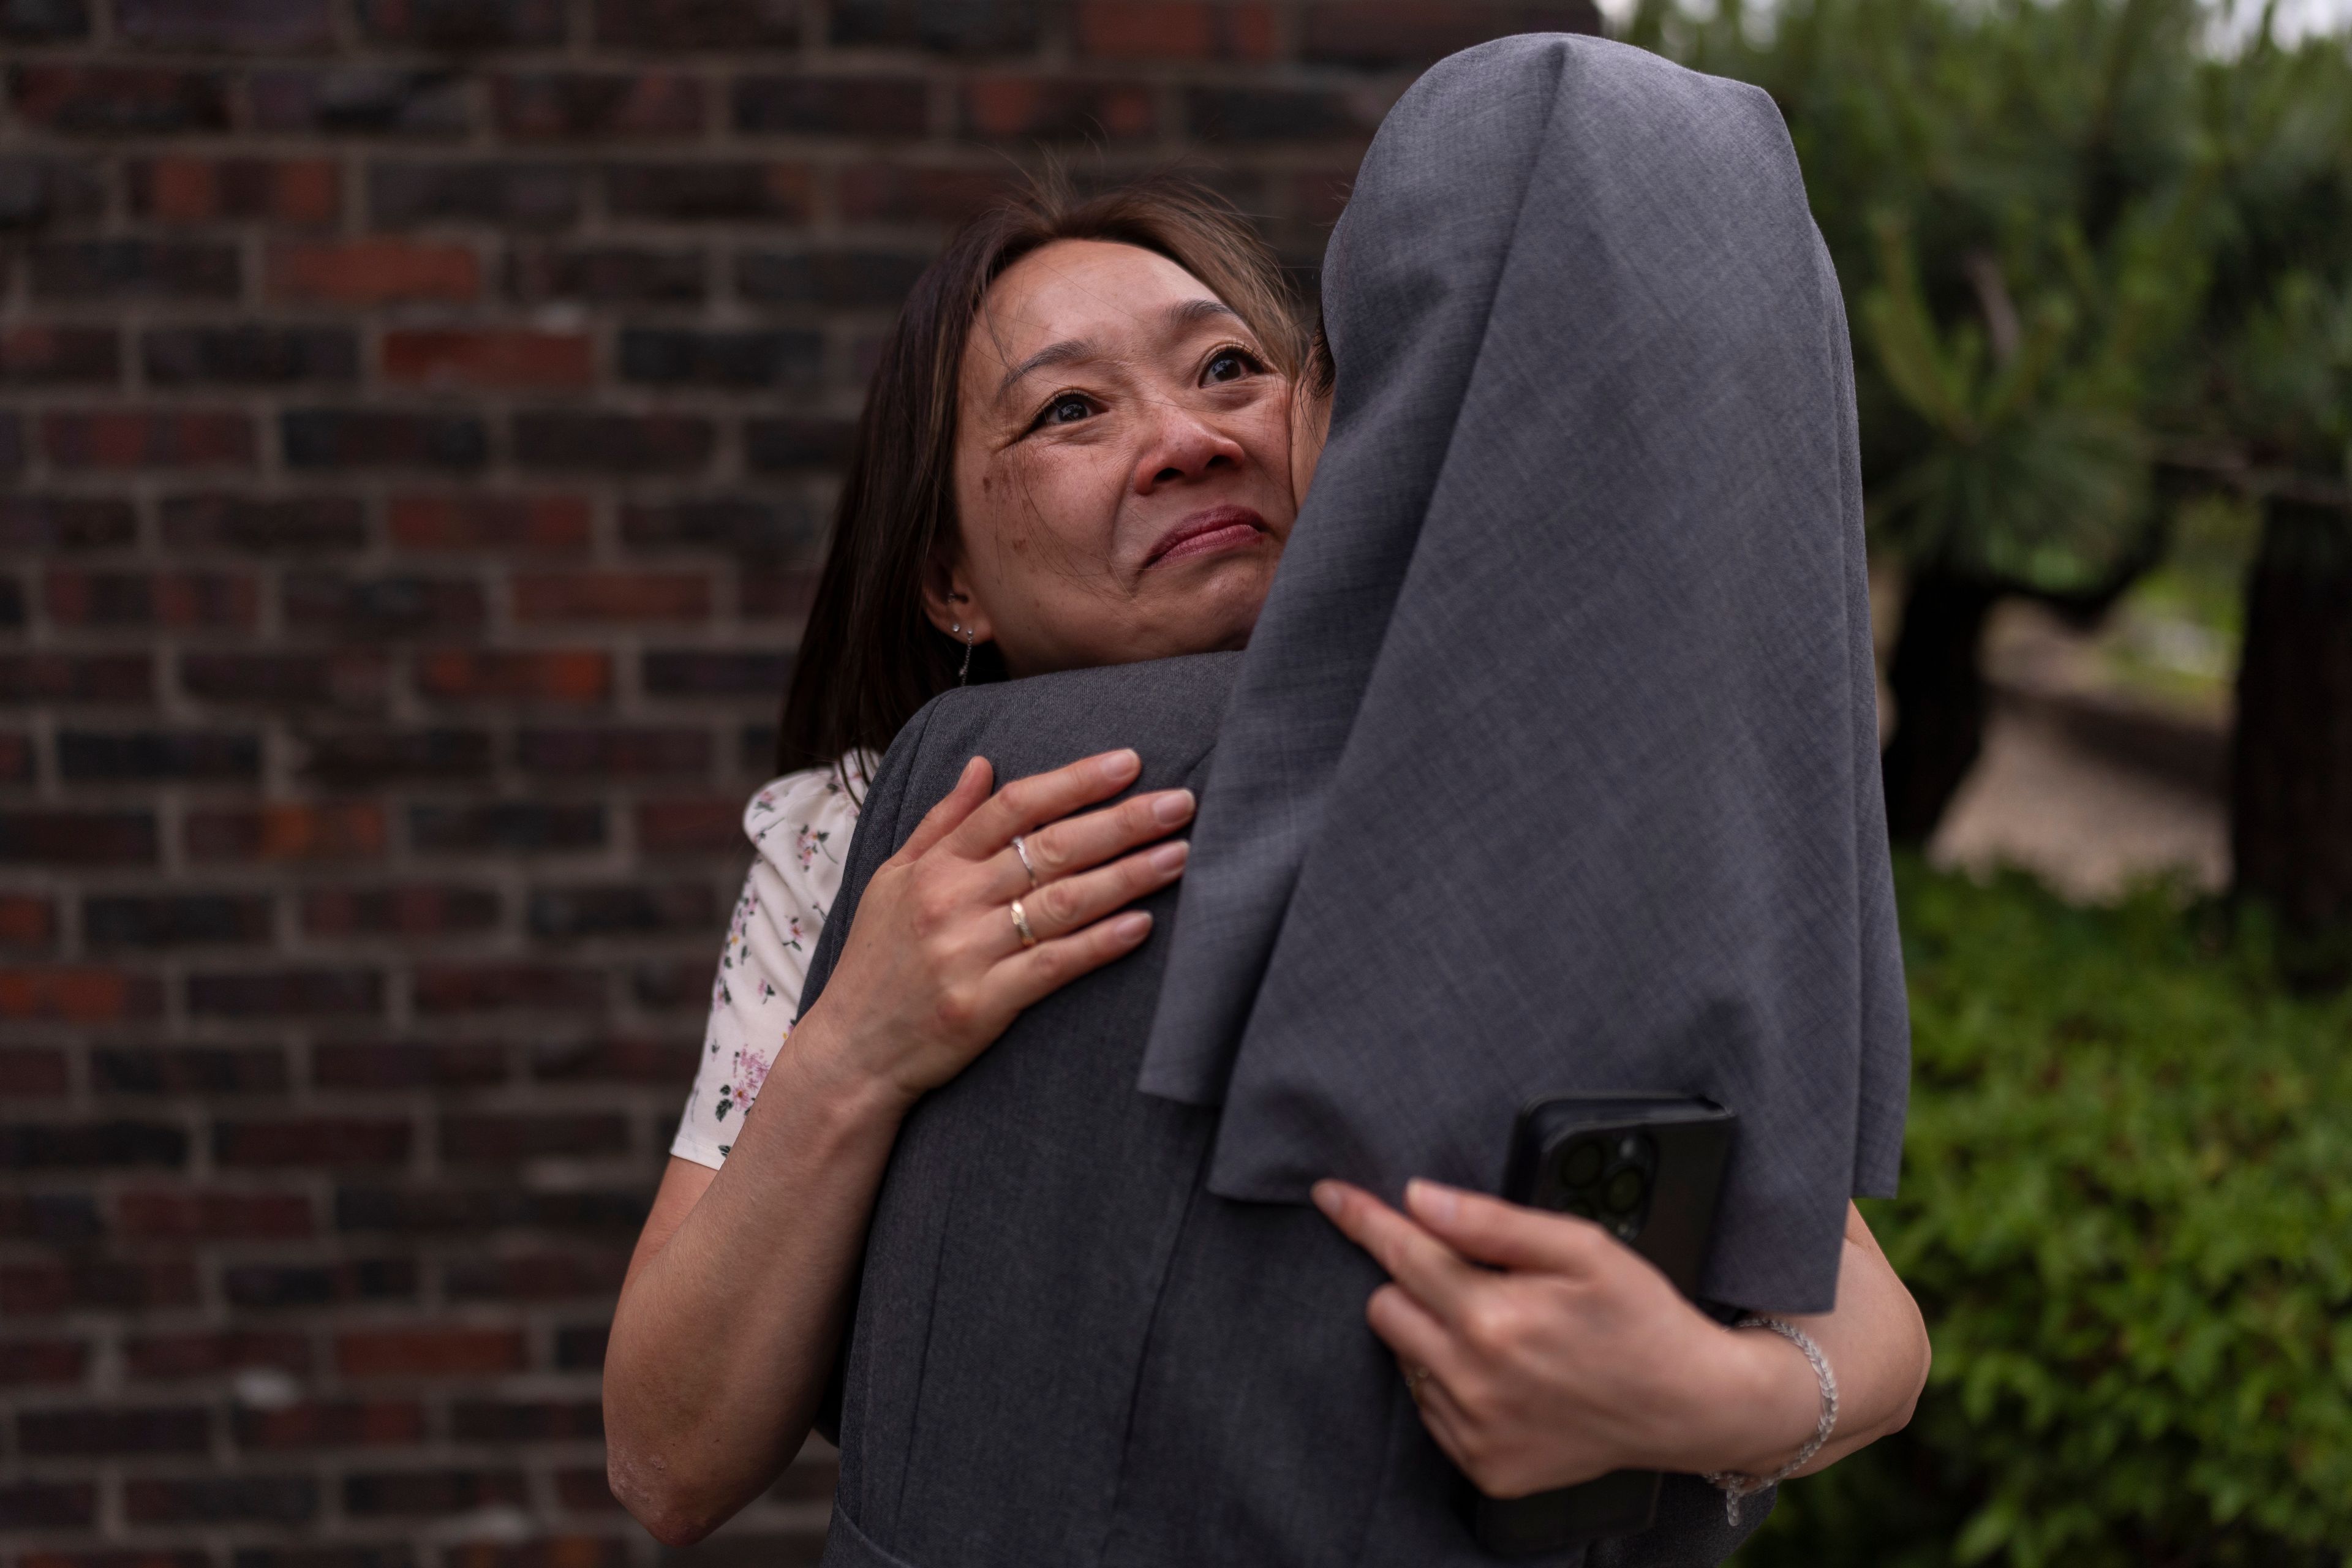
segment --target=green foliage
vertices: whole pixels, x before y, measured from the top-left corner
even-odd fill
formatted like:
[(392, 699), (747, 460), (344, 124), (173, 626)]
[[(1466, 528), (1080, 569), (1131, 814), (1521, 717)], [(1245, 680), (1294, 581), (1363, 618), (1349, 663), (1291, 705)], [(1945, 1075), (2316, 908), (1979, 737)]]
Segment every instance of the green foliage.
[(1748, 1568), (1796, 1564), (2200, 1565), (2352, 1563), (2352, 1002), (2301, 1001), (2284, 991), (2259, 929), (2226, 935), (2217, 917), (2154, 890), (2112, 910), (2071, 909), (2021, 877), (1982, 887), (1909, 863), (1899, 869), (1915, 1035), (1914, 1096), (1901, 1198), (1865, 1207), (1895, 1265), (1922, 1302), (1936, 1347), (1932, 1383), (1908, 1433), (1788, 1489), (1771, 1527), (1739, 1560)]

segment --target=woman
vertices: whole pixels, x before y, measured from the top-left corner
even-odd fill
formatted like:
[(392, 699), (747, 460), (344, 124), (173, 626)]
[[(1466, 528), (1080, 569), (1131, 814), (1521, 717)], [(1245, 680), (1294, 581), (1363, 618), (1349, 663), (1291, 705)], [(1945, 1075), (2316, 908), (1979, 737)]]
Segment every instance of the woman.
[[(746, 819), (761, 853), (726, 947), (705, 1067), (625, 1290), (608, 1359), (606, 1395), (614, 1490), (665, 1541), (696, 1540), (759, 1491), (801, 1444), (831, 1368), (866, 1221), (899, 1120), (919, 1096), (956, 1074), (1037, 996), (1139, 944), (1150, 920), (1118, 909), (1181, 875), (1182, 844), (1145, 847), (1189, 820), (1192, 803), (1179, 790), (1074, 816), (1136, 777), (1134, 758), (1113, 753), (991, 793), (982, 761), (866, 891), (829, 990), (796, 1026), (791, 1021), (816, 931), (832, 900), (869, 759), (927, 698), (957, 682), (1237, 647), (1247, 638), (1314, 462), (1320, 406), (1291, 395), (1297, 353), (1273, 265), (1239, 224), (1204, 197), (1161, 188), (988, 217), (958, 240), (915, 291), (871, 390), (840, 521), (787, 710), (782, 760), (800, 769), (761, 793)], [(1847, 1412), (1832, 1458), (1906, 1419), (1921, 1364), (1915, 1313), (1864, 1232), (1857, 1230), (1837, 1323), (1814, 1324), (1845, 1376)], [(1005, 915), (1001, 888), (1034, 871), (1046, 883), (1027, 911), (1039, 942), (1001, 963), (982, 962)], [(1811, 1425), (1811, 1380), (1797, 1363), (1783, 1381), (1798, 1428)], [(1791, 1415), (1779, 1411), (1744, 1454), (1767, 1456)]]

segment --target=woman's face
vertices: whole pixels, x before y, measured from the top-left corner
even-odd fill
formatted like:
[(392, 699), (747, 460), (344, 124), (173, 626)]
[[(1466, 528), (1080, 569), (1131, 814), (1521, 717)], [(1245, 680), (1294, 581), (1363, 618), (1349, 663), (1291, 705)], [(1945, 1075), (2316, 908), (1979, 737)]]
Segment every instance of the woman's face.
[(1135, 247), (1099, 241), (1059, 241), (1025, 257), (995, 280), (975, 321), (961, 369), (954, 485), (961, 527), (958, 552), (926, 580), (927, 611), (943, 631), (959, 622), (978, 642), (995, 641), (1015, 676), (1242, 647), (1253, 627), (1295, 516), (1292, 384), (1270, 369), (1263, 343), (1212, 291), (1171, 260)]

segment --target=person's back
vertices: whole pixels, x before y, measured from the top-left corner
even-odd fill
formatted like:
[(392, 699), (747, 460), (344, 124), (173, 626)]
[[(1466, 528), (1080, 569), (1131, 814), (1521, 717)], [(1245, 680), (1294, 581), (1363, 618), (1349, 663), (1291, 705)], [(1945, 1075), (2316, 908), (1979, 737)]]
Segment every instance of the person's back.
[[(826, 1563), (910, 1567), (1110, 1563), (1133, 1568), (1223, 1563), (1445, 1565), (1487, 1562), (1453, 1510), (1455, 1474), (1425, 1433), (1391, 1357), (1363, 1324), (1363, 1302), (1385, 1276), (1311, 1208), (1222, 1200), (1202, 1186), (1217, 1113), (1139, 1092), (1137, 1078), (1164, 966), (1173, 890), (1142, 902), (1160, 918), (1143, 949), (1033, 1006), (987, 1053), (908, 1117), (875, 1211), (843, 1384), (841, 1484)], [(864, 885), (977, 753), (1013, 777), (1125, 744), (1144, 759), (1138, 790), (1202, 784), (1239, 656), (1212, 655), (1065, 674), (950, 693), (928, 708), (892, 747), (869, 795), (835, 919), (812, 970), (809, 996), (821, 992)], [(1717, 1494), (1693, 1478), (1675, 1479), (1653, 1531), (1592, 1549), (1591, 1564), (1714, 1564), (1738, 1543)]]

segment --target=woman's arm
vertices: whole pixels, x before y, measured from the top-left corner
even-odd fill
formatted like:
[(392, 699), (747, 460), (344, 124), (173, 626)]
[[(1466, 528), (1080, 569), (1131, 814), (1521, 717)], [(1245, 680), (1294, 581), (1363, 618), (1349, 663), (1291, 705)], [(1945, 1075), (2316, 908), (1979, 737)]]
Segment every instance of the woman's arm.
[[(979, 761), (866, 886), (829, 986), (787, 1038), (719, 1171), (673, 1159), (625, 1278), (607, 1351), (604, 1395), (609, 1477), (615, 1496), (661, 1541), (682, 1545), (699, 1539), (761, 1490), (804, 1441), (840, 1342), (846, 1297), (877, 1186), (902, 1117), (922, 1094), (956, 1075), (1034, 1000), (1138, 946), (1150, 928), (1148, 913), (1116, 911), (1181, 874), (1182, 843), (1129, 853), (1189, 821), (1193, 802), (1186, 791), (1160, 792), (1077, 816), (1069, 814), (1127, 787), (1140, 770), (1134, 753), (1122, 751), (1017, 782), (990, 797), (988, 765)], [(1009, 915), (1017, 896), (1037, 941), (1024, 945)], [(1007, 845), (1042, 823), (1026, 841), (1037, 884)]]
[[(1415, 1374), (1409, 1379), (1431, 1434), (1486, 1493), (1504, 1498), (1552, 1489), (1622, 1468), (1762, 1475), (1780, 1467), (1813, 1435), (1820, 1409), (1819, 1384), (1804, 1355), (1777, 1334), (1727, 1329), (1699, 1312), (1654, 1268), (1594, 1224), (1421, 1181), (1409, 1185), (1405, 1215), (1342, 1183), (1318, 1184), (1318, 1205), (1392, 1276), (1368, 1303), (1367, 1321)], [(1929, 1347), (1918, 1310), (1851, 1205), (1835, 1310), (1791, 1321), (1819, 1343), (1839, 1382), (1842, 1414), (1831, 1441), (1804, 1468), (1808, 1474), (1905, 1425), (1926, 1379)]]

